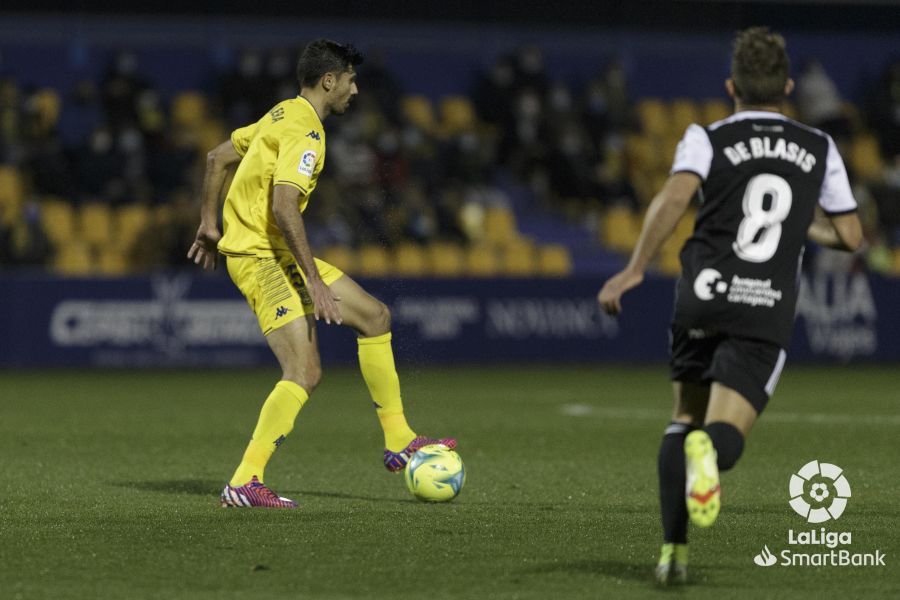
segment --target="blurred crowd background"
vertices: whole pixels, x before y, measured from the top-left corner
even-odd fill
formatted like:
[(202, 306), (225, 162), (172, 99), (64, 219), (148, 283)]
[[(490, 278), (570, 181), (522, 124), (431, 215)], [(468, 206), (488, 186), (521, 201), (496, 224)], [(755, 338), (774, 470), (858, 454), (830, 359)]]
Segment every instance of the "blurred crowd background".
[[(662, 98), (634, 95), (625, 68), (615, 56), (597, 66), (593, 76), (573, 83), (548, 70), (540, 45), (525, 45), (497, 53), (482, 67), (473, 67), (464, 93), (432, 98), (400, 80), (377, 48), (364, 48), (368, 57), (359, 71), (360, 94), (346, 115), (327, 119), (327, 165), (305, 216), (315, 253), (354, 274), (424, 276), (565, 275), (620, 264), (636, 240), (644, 210), (667, 176), (675, 147), (689, 122), (708, 124), (732, 112), (726, 96)], [(184, 257), (198, 225), (200, 186), (207, 152), (230, 135), (230, 130), (256, 120), (277, 102), (298, 94), (294, 71), (299, 48), (241, 49), (224, 69), (202, 85), (165, 95), (145, 72), (137, 54), (125, 49), (114, 54), (102, 76), (83, 80), (70, 87), (33, 87), (6, 73), (0, 60), (0, 268), (44, 268), (60, 274), (125, 274), (190, 265)], [(793, 66), (797, 88), (786, 113), (833, 135), (845, 159), (871, 245), (867, 257), (871, 269), (900, 275), (900, 61), (895, 61), (852, 101), (843, 96), (822, 63), (810, 60)], [(686, 219), (662, 252), (657, 267), (664, 273), (678, 273), (677, 249), (692, 227)]]

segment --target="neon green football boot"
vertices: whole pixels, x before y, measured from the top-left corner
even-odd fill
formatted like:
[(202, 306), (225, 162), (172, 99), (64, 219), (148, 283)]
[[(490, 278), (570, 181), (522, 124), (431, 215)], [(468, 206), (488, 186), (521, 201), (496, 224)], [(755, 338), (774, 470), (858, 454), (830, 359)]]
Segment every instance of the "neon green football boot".
[(663, 586), (675, 584), (683, 584), (687, 583), (688, 546), (685, 544), (664, 543), (662, 547), (659, 561), (656, 567), (654, 577), (657, 584)]
[(691, 522), (698, 527), (709, 527), (715, 522), (720, 510), (720, 493), (719, 474), (717, 464), (717, 455), (710, 438), (704, 430), (696, 430), (687, 435), (684, 446), (686, 461), (686, 501), (687, 509)]

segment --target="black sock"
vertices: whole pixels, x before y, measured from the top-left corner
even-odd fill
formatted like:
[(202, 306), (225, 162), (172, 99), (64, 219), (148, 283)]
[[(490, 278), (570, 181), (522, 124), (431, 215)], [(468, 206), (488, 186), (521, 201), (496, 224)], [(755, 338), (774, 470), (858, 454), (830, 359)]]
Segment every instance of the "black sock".
[(743, 436), (738, 429), (729, 423), (721, 422), (714, 422), (704, 426), (704, 430), (709, 436), (717, 453), (718, 470), (722, 471), (726, 471), (732, 468), (740, 457), (742, 453), (744, 444), (744, 440)]
[(685, 436), (695, 429), (691, 424), (672, 422), (666, 429), (661, 443), (658, 460), (658, 469), (661, 513), (663, 526), (664, 543), (687, 544), (687, 533), (688, 517), (685, 496), (686, 474), (684, 447)]

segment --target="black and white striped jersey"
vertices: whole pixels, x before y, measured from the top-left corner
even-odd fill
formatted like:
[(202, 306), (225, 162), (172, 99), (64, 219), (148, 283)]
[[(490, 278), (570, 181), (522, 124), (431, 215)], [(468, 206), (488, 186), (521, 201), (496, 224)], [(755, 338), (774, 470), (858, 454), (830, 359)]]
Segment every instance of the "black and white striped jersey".
[(778, 113), (762, 111), (741, 111), (708, 127), (690, 125), (679, 144), (671, 172), (693, 172), (702, 179), (700, 205), (693, 233), (681, 251), (682, 275), (678, 283), (674, 321), (700, 337), (714, 332), (770, 341), (786, 348), (791, 334), (798, 289), (798, 273), (807, 234), (817, 203), (831, 216), (857, 210), (843, 162), (832, 139), (823, 132), (794, 121)]

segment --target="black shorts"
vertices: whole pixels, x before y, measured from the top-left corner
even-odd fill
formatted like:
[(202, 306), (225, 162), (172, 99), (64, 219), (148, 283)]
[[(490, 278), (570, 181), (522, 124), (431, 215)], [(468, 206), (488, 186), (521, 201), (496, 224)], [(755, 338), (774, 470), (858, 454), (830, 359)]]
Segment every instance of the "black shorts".
[(774, 343), (720, 334), (712, 334), (697, 330), (690, 330), (674, 323), (671, 328), (671, 344), (670, 357), (671, 377), (673, 381), (703, 384), (717, 382), (740, 393), (751, 403), (759, 414), (763, 411), (779, 379), (786, 357), (785, 351)]

